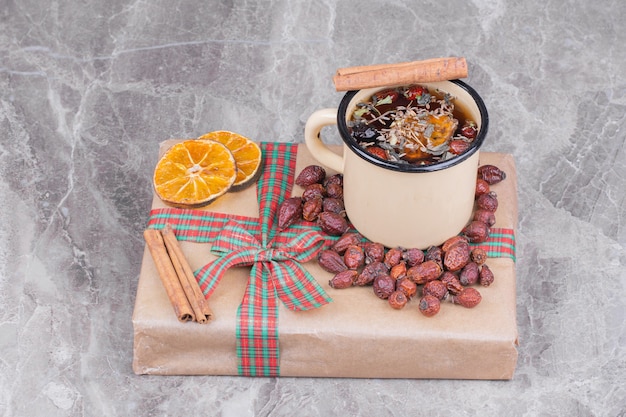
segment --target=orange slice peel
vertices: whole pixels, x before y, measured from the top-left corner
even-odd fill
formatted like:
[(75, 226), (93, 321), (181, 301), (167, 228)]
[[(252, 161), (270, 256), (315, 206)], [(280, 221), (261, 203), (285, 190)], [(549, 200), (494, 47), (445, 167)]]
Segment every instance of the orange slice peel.
[(225, 145), (231, 152), (235, 160), (237, 168), (237, 177), (232, 187), (232, 191), (238, 191), (246, 188), (257, 180), (261, 172), (262, 154), (260, 146), (255, 142), (237, 133), (224, 130), (220, 130), (207, 133), (197, 138), (202, 141), (214, 141)]
[(234, 156), (226, 146), (218, 142), (190, 139), (176, 144), (167, 150), (159, 160), (154, 171), (153, 184), (157, 196), (167, 204), (178, 208), (199, 208), (209, 204), (218, 197), (229, 191), (237, 179), (237, 168)]

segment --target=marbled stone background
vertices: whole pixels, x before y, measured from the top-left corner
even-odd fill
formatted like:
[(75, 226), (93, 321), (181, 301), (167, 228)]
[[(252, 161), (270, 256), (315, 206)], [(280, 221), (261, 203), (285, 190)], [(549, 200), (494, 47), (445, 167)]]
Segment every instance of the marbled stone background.
[[(278, 0), (183, 1), (0, 0), (0, 399), (1, 416), (296, 416), (626, 416), (626, 229), (625, 144), (626, 130), (626, 3), (619, 0), (506, 1)], [(302, 142), (304, 121), (316, 108), (337, 106), (342, 94), (334, 92), (331, 76), (338, 67), (431, 58), (442, 56), (465, 56), (469, 64), (468, 82), (481, 93), (490, 110), (491, 126), (485, 150), (512, 153), (517, 161), (519, 180), (518, 289), (519, 363), (512, 381), (371, 380), (210, 377), (137, 377), (131, 371), (132, 337), (131, 317), (143, 243), (142, 235), (151, 199), (151, 177), (159, 141), (172, 137), (194, 137), (211, 130), (229, 129), (261, 141)]]

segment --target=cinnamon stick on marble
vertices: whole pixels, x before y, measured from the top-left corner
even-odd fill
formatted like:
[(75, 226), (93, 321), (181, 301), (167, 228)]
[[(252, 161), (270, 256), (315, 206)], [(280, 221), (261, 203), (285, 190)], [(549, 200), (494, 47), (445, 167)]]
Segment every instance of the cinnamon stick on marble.
[(195, 321), (195, 316), (178, 278), (176, 271), (168, 254), (163, 238), (160, 231), (155, 229), (148, 229), (144, 231), (144, 237), (155, 264), (159, 276), (164, 286), (178, 320), (182, 322)]
[(437, 58), (420, 61), (416, 61), (392, 64), (385, 64), (351, 67), (338, 69), (333, 79), (337, 91), (345, 91), (386, 86), (392, 87), (413, 84), (423, 82), (432, 82), (449, 80), (467, 77), (467, 64), (465, 58), (459, 57), (451, 57), (449, 58)]
[(168, 223), (161, 231), (169, 256), (175, 269), (184, 292), (195, 315), (197, 322), (203, 324), (208, 322), (212, 316), (212, 312), (205, 297), (200, 288), (194, 276), (193, 271), (180, 247), (177, 239), (170, 225)]

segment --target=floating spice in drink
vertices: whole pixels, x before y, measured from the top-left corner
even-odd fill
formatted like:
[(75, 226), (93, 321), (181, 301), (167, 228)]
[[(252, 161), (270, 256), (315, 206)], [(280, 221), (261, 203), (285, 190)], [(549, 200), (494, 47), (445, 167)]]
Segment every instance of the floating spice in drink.
[(463, 109), (459, 106), (455, 106), (454, 97), (443, 91), (429, 89), (421, 85), (412, 85), (403, 87), (385, 89), (375, 93), (368, 100), (358, 103), (351, 116), (349, 126), (351, 134), (358, 144), (371, 154), (379, 158), (400, 163), (420, 165), (430, 165), (449, 159), (466, 151), (477, 135), (477, 126), (475, 122), (466, 117)]

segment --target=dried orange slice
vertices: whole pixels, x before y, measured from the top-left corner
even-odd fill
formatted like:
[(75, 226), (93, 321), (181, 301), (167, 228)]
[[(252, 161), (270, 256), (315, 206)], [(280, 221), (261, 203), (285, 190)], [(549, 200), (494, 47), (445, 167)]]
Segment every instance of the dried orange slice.
[(261, 171), (262, 153), (258, 144), (251, 140), (239, 134), (228, 131), (223, 130), (219, 131), (215, 131), (202, 135), (197, 139), (204, 140), (212, 140), (224, 144), (232, 153), (235, 159), (238, 171), (236, 180), (233, 186), (232, 190), (237, 191), (242, 189), (256, 181)]
[(237, 171), (235, 160), (232, 154), (225, 145), (212, 141), (186, 140), (174, 145), (163, 154), (156, 166), (154, 173), (153, 182), (156, 193), (164, 202), (175, 207), (188, 208), (195, 208), (205, 206), (228, 191), (236, 181)]

